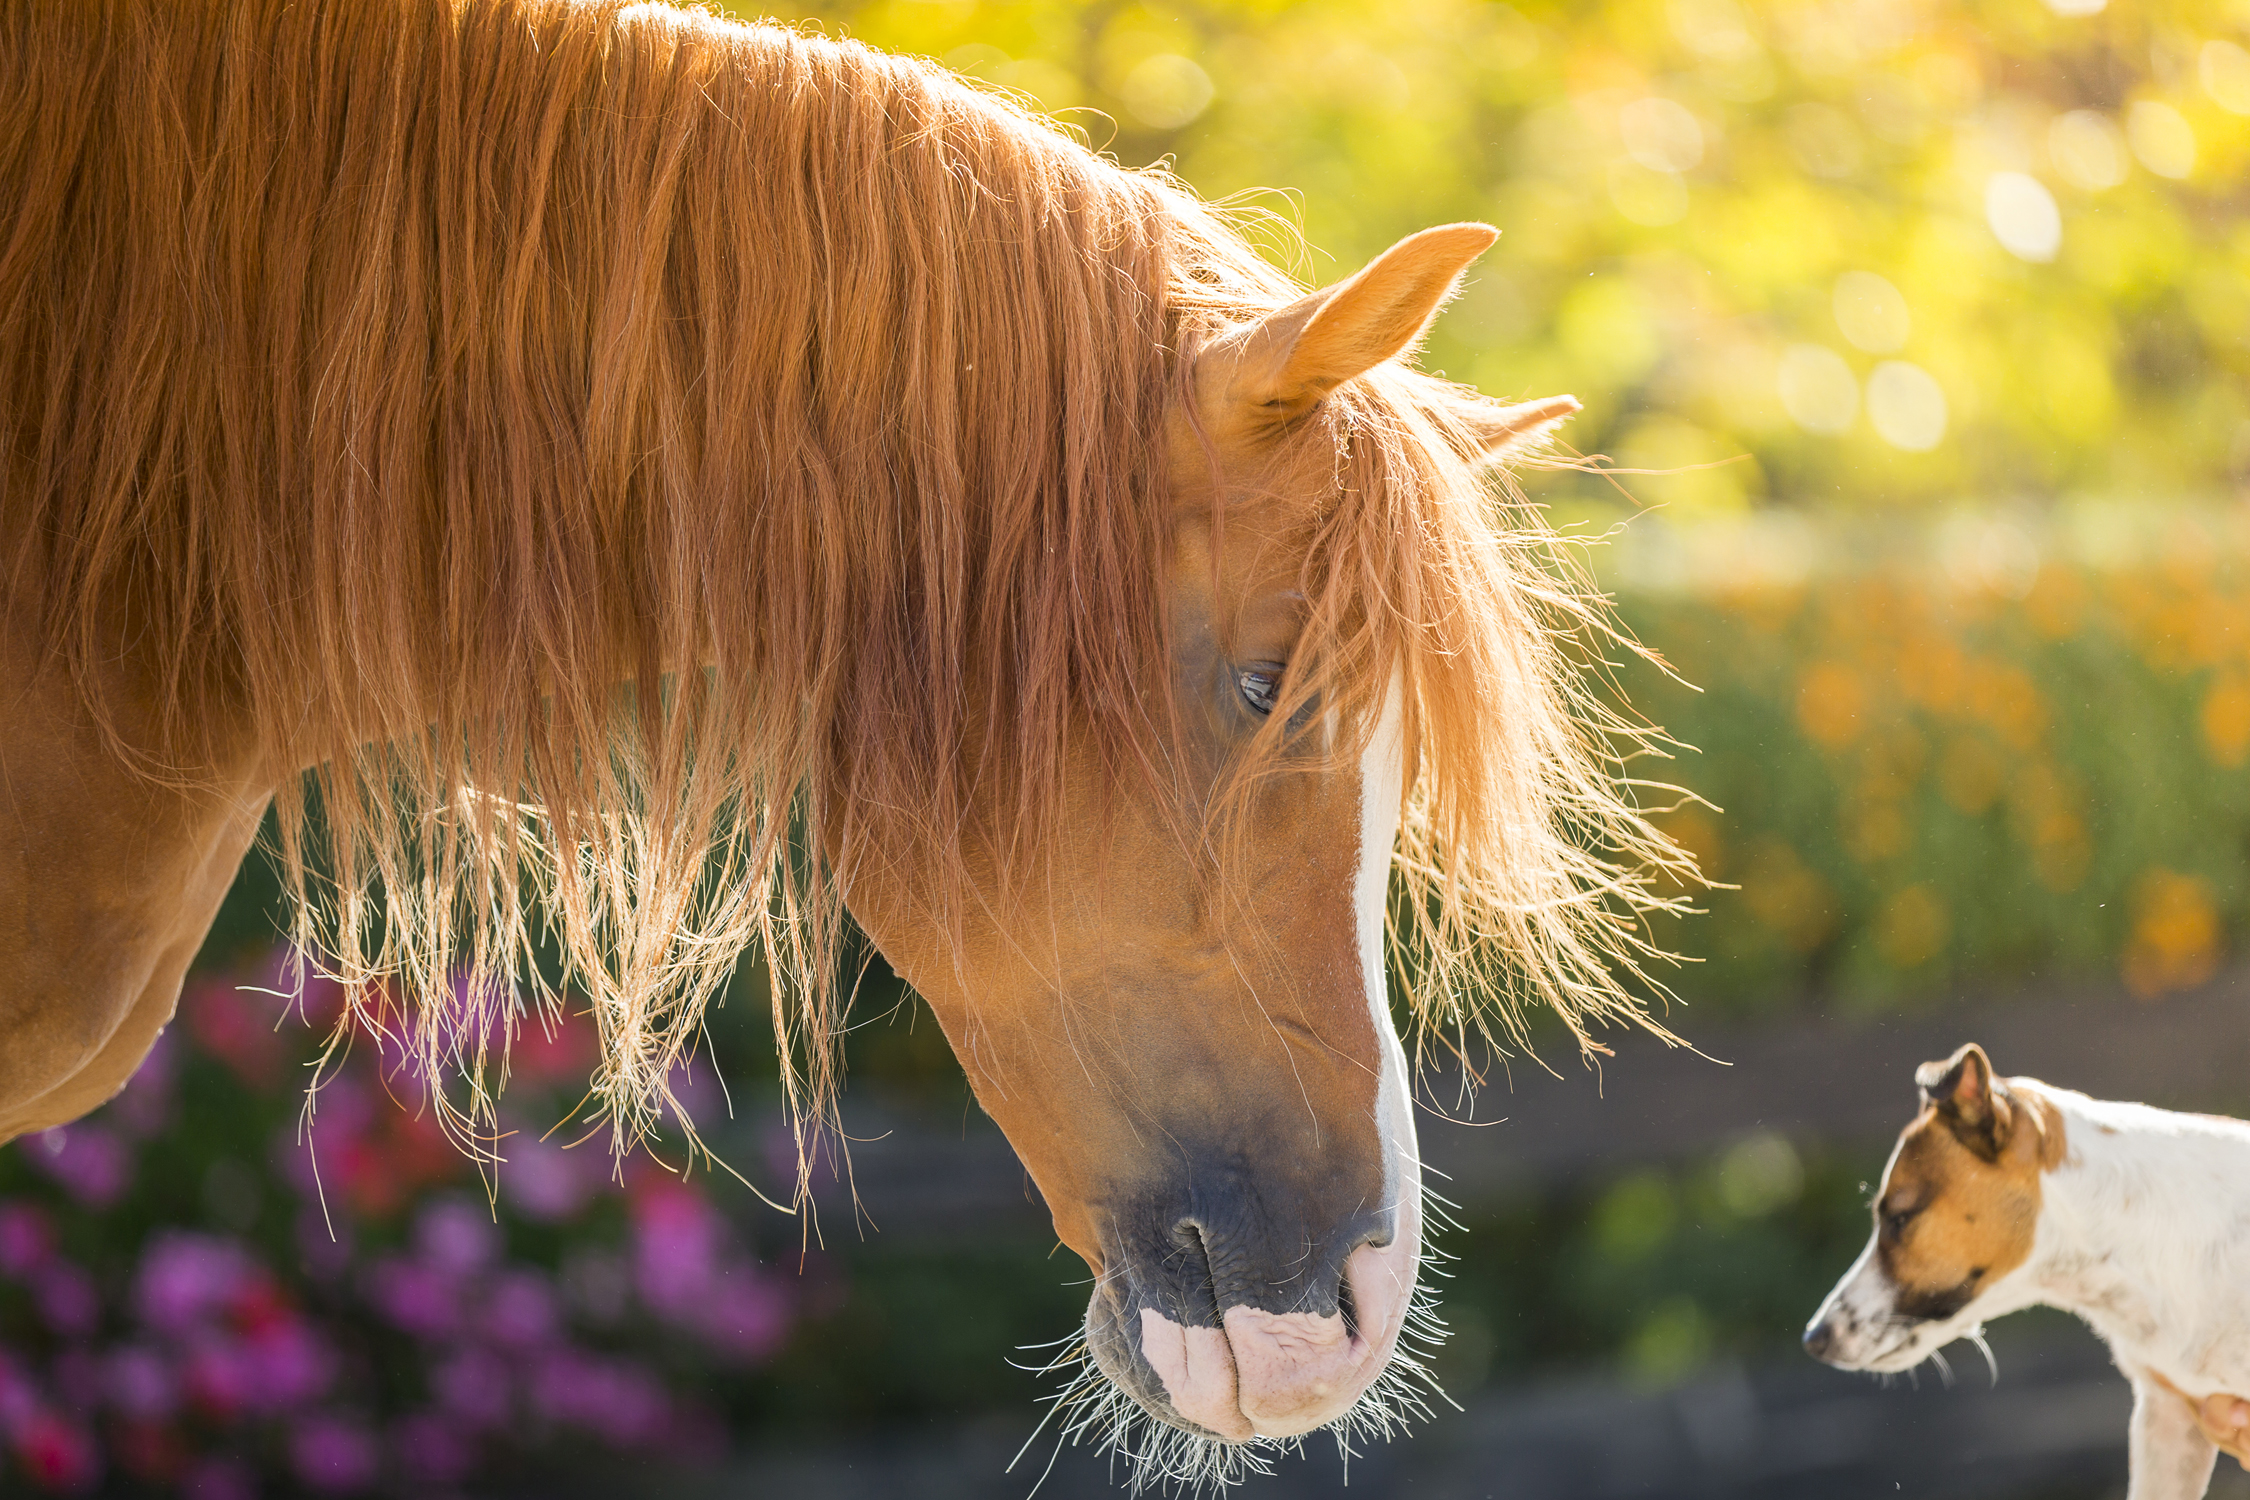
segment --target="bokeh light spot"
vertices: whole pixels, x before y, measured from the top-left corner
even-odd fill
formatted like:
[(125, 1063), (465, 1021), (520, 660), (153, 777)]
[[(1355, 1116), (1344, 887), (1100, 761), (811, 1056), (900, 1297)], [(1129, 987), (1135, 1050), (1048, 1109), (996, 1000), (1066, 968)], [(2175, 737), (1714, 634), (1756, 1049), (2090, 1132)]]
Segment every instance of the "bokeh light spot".
[(2126, 133), (2134, 154), (2152, 171), (2169, 178), (2184, 179), (2193, 171), (2197, 154), (2197, 144), (2192, 125), (2176, 108), (2158, 101), (2142, 100), (2133, 104), (2127, 115)]
[(1985, 189), (1986, 221), (2005, 249), (2022, 259), (2040, 263), (2052, 261), (2059, 250), (2062, 234), (2061, 213), (2050, 191), (2036, 179), (2020, 172), (2006, 171), (1991, 174)]
[(1155, 128), (1171, 129), (1186, 125), (1203, 113), (1215, 95), (1214, 85), (1205, 71), (1195, 61), (1175, 53), (1158, 53), (1143, 60), (1126, 75), (1119, 93), (1128, 110), (1140, 121)]
[(2079, 108), (2057, 116), (2050, 126), (2048, 136), (2048, 155), (2058, 173), (2072, 185), (2087, 191), (2100, 191), (2120, 184), (2127, 174), (2128, 160), (2122, 135), (2112, 121), (2097, 111)]
[(1911, 332), (1911, 317), (1905, 298), (1891, 282), (1878, 274), (1856, 270), (1843, 273), (1837, 280), (1832, 295), (1832, 305), (1840, 331), (1854, 346), (1871, 353), (1890, 353), (1904, 346)]
[(1608, 174), (1608, 188), (1613, 205), (1622, 216), (1634, 223), (1650, 227), (1660, 227), (1676, 223), (1686, 216), (1690, 204), (1688, 188), (1676, 172), (1652, 169), (1631, 158), (1622, 158), (1611, 164)]
[(1823, 346), (1796, 343), (1784, 351), (1778, 371), (1778, 393), (1785, 410), (1798, 425), (1809, 431), (1831, 434), (1842, 433), (1851, 426), (1859, 406), (1859, 383), (1841, 356)]
[(2203, 45), (2198, 57), (2200, 79), (2207, 95), (2223, 109), (2233, 113), (2250, 115), (2250, 52), (2233, 42), (2225, 40), (2210, 40)]
[(1625, 105), (1619, 116), (1620, 133), (1630, 155), (1642, 165), (1659, 172), (1679, 173), (1692, 169), (1702, 161), (1705, 150), (1703, 129), (1694, 114), (1674, 100), (1651, 96)]
[(1880, 363), (1870, 375), (1867, 388), (1868, 416), (1879, 435), (1893, 446), (1909, 452), (1926, 452), (1936, 447), (1946, 432), (1949, 411), (1945, 396), (1937, 381), (1921, 367), (1906, 361), (1892, 360)]
[(1673, 33), (1682, 44), (1706, 57), (1727, 61), (1742, 59), (1759, 52), (1758, 43), (1750, 32), (1745, 14), (1735, 0), (1671, 0), (1668, 10)]

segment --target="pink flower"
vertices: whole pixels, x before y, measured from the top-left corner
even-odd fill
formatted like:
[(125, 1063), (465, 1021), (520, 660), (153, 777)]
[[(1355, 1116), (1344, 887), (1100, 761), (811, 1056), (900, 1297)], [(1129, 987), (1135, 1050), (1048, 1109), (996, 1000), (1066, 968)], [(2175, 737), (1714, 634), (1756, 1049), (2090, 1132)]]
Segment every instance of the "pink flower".
[(534, 1220), (545, 1222), (565, 1221), (579, 1212), (597, 1186), (590, 1170), (602, 1160), (583, 1150), (574, 1151), (551, 1139), (542, 1139), (529, 1131), (519, 1131), (507, 1142), (505, 1162), (499, 1174), (501, 1189), (510, 1205)]
[(293, 1469), (305, 1486), (321, 1493), (339, 1494), (365, 1490), (377, 1476), (379, 1453), (374, 1437), (362, 1423), (334, 1416), (318, 1416), (303, 1421), (291, 1438), (290, 1451)]
[(718, 1286), (694, 1328), (712, 1347), (751, 1365), (763, 1362), (777, 1352), (789, 1334), (791, 1308), (784, 1288), (753, 1264), (737, 1262)]
[(129, 1417), (150, 1420), (169, 1415), (178, 1402), (177, 1382), (169, 1365), (156, 1350), (140, 1345), (129, 1345), (113, 1352), (107, 1361), (106, 1386), (111, 1405)]
[(485, 1268), (499, 1252), (499, 1231), (488, 1209), (475, 1207), (463, 1199), (448, 1196), (431, 1201), (417, 1218), (415, 1234), (416, 1248), (423, 1263), (452, 1277), (466, 1276)]
[(28, 1159), (54, 1180), (77, 1202), (100, 1210), (120, 1200), (130, 1180), (133, 1164), (129, 1150), (116, 1134), (100, 1124), (82, 1122), (66, 1128), (56, 1128), (32, 1137)]
[(476, 1441), (440, 1412), (421, 1412), (403, 1418), (392, 1429), (389, 1445), (407, 1479), (422, 1485), (451, 1487), (470, 1477), (478, 1457)]
[(55, 1492), (80, 1492), (92, 1489), (101, 1477), (99, 1456), (91, 1437), (81, 1425), (50, 1409), (41, 1408), (15, 1429), (12, 1447), (18, 1461), (36, 1487)]
[(47, 1216), (35, 1205), (14, 1201), (0, 1201), (0, 1275), (22, 1278), (39, 1269), (55, 1251), (55, 1236)]
[(252, 1400), (252, 1375), (240, 1341), (224, 1333), (206, 1332), (197, 1337), (185, 1354), (182, 1383), (189, 1398), (197, 1408), (220, 1423), (232, 1422)]
[(232, 979), (209, 979), (190, 983), (182, 995), (179, 1008), (190, 1034), (203, 1050), (226, 1064), (243, 1082), (261, 1091), (276, 1083), (286, 1058), (298, 1039), (285, 1036), (277, 1027), (283, 1002), (271, 996), (244, 992)]
[(180, 1494), (193, 1500), (255, 1500), (258, 1488), (251, 1470), (239, 1460), (228, 1456), (210, 1456), (197, 1460), (181, 1481)]
[(555, 1339), (560, 1324), (554, 1295), (544, 1276), (535, 1271), (519, 1269), (496, 1278), (485, 1298), (481, 1324), (486, 1335), (503, 1348), (518, 1351), (535, 1349)]
[(41, 1394), (30, 1373), (9, 1358), (5, 1350), (0, 1348), (0, 1438), (4, 1438), (19, 1430), (36, 1413), (41, 1403)]
[(678, 1182), (658, 1182), (643, 1190), (633, 1203), (635, 1285), (645, 1305), (673, 1321), (689, 1321), (705, 1310), (718, 1270), (723, 1224), (700, 1192)]
[(240, 1357), (246, 1404), (257, 1410), (280, 1411), (300, 1406), (325, 1393), (334, 1377), (334, 1358), (314, 1328), (300, 1318), (291, 1316), (273, 1321), (251, 1333), (241, 1346)]
[(473, 1430), (497, 1428), (509, 1423), (513, 1412), (512, 1381), (508, 1367), (492, 1352), (479, 1348), (461, 1350), (431, 1371), (430, 1386), (433, 1396), (449, 1417)]
[(128, 1135), (144, 1140), (162, 1133), (171, 1122), (179, 1044), (177, 1029), (168, 1028), (160, 1034), (122, 1093), (108, 1107), (105, 1117), (117, 1122)]
[(451, 1338), (461, 1332), (460, 1285), (450, 1273), (417, 1261), (394, 1256), (378, 1261), (370, 1270), (368, 1281), (370, 1298), (382, 1316), (398, 1329), (426, 1340), (437, 1341)]
[(180, 1336), (199, 1323), (219, 1317), (255, 1289), (265, 1276), (239, 1242), (197, 1233), (174, 1231), (160, 1235), (143, 1256), (135, 1288), (135, 1303), (142, 1319), (156, 1332)]
[(81, 1337), (93, 1332), (100, 1320), (100, 1300), (98, 1290), (91, 1275), (71, 1262), (57, 1258), (49, 1263), (33, 1278), (33, 1291), (42, 1320), (54, 1331), (66, 1336)]
[(542, 1362), (533, 1376), (533, 1405), (549, 1422), (585, 1429), (614, 1447), (627, 1448), (643, 1446), (659, 1437), (669, 1417), (661, 1386), (648, 1371), (628, 1361), (600, 1359), (577, 1351), (562, 1352)]

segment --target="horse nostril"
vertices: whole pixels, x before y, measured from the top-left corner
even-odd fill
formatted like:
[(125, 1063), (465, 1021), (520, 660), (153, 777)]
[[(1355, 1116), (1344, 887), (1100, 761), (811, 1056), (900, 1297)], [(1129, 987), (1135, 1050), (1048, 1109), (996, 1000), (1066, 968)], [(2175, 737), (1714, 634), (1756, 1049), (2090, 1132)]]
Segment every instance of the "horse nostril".
[(1359, 1337), (1359, 1325), (1355, 1300), (1349, 1273), (1347, 1269), (1339, 1273), (1337, 1302), (1347, 1336), (1353, 1338)]

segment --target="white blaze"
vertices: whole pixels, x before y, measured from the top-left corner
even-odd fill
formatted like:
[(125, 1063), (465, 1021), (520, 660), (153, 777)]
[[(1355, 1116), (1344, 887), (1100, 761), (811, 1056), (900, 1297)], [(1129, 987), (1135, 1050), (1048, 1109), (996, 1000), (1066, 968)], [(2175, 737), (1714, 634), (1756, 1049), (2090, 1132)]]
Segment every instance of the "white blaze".
[(1394, 680), (1385, 698), (1383, 712), (1361, 758), (1360, 862), (1353, 889), (1365, 996), (1382, 1053), (1377, 1102), (1377, 1121), (1384, 1158), (1385, 1193), (1397, 1216), (1396, 1237), (1388, 1248), (1355, 1252), (1348, 1267), (1365, 1336), (1387, 1346), (1397, 1335), (1414, 1282), (1419, 1249), (1420, 1169), (1404, 1050), (1392, 1021), (1388, 1000), (1385, 939), (1388, 889), (1403, 805), (1405, 752), (1401, 685)]

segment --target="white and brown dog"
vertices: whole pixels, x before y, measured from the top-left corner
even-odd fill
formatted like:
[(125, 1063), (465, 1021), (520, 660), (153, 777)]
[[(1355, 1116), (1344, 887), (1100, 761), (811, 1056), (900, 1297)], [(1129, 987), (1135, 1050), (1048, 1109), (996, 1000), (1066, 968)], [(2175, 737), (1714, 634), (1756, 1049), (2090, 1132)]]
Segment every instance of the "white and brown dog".
[(2231, 1393), (2250, 1392), (2250, 1123), (2096, 1099), (2026, 1078), (1998, 1079), (1981, 1047), (1971, 1044), (1916, 1071), (1925, 1107), (1899, 1138), (1874, 1204), (1875, 1236), (1808, 1325), (1804, 1347), (1839, 1368), (1884, 1372), (1908, 1371), (1953, 1339), (1976, 1337), (1986, 1319), (2040, 1303), (2078, 1314), (2103, 1337), (2136, 1395), (2129, 1431), (2130, 1500), (2193, 1500), (2204, 1495), (2217, 1453), (2250, 1454), (2250, 1403)]

